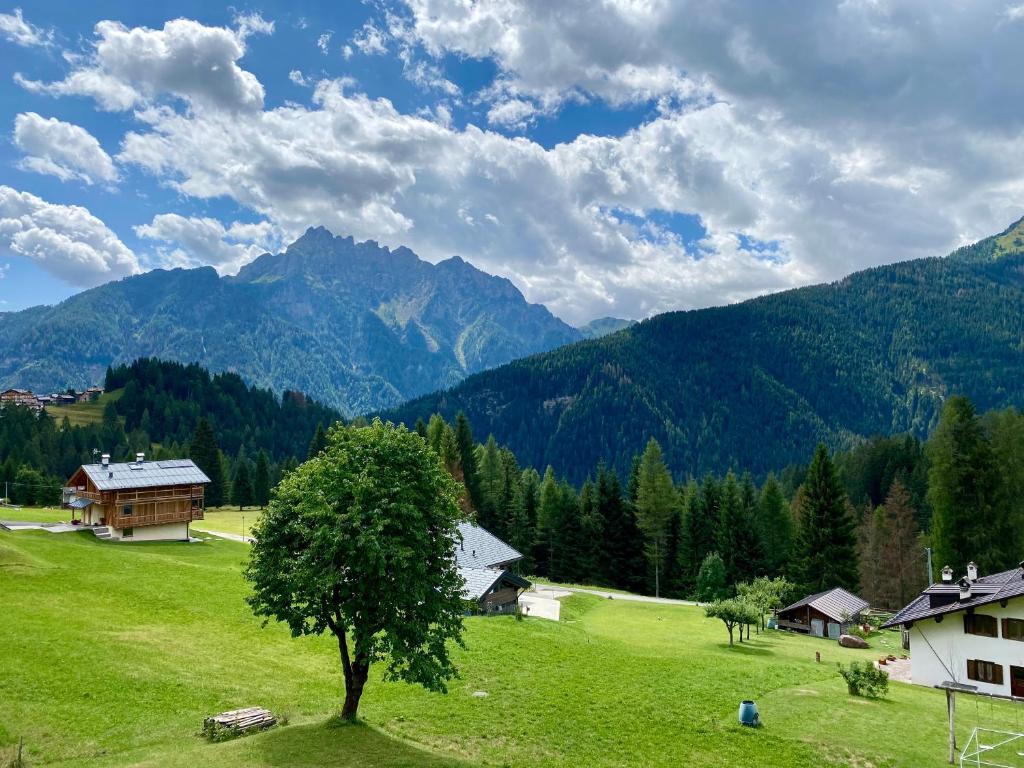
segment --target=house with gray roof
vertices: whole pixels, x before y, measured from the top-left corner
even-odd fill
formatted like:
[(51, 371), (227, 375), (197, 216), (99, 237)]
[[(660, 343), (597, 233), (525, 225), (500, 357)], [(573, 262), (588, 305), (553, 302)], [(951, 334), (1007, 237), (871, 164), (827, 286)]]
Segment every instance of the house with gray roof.
[(837, 639), (859, 620), (861, 613), (869, 607), (868, 602), (844, 589), (837, 587), (832, 589), (810, 595), (778, 611), (778, 625), (782, 629), (809, 634), (813, 636)]
[(1024, 699), (1024, 561), (1016, 568), (980, 577), (976, 566), (972, 561), (963, 577), (954, 582), (952, 567), (944, 566), (941, 581), (930, 586), (888, 621), (882, 628), (903, 627), (909, 637), (911, 650), (911, 677), (913, 683), (934, 686), (953, 683), (987, 694)]
[(477, 604), (482, 613), (514, 613), (520, 592), (530, 587), (530, 582), (509, 569), (524, 558), (521, 553), (485, 529), (470, 521), (463, 521), (458, 524), (459, 537), (455, 552), (456, 564), (465, 584), (463, 594), (466, 599)]
[(65, 484), (64, 507), (71, 510), (73, 521), (91, 527), (98, 538), (118, 540), (188, 540), (190, 521), (204, 519), (204, 486), (211, 481), (190, 459), (146, 461), (144, 454), (138, 453), (134, 462), (112, 463), (108, 454), (103, 454), (99, 463), (82, 465)]

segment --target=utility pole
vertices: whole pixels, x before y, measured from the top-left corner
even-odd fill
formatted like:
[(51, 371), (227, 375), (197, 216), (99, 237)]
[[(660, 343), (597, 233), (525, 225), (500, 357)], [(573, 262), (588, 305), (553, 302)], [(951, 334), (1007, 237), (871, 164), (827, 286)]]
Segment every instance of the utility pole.
[(927, 557), (928, 581), (928, 585), (931, 586), (934, 582), (933, 576), (932, 557), (932, 547), (926, 547), (925, 550)]
[(660, 597), (660, 592), (659, 573), (660, 569), (659, 546), (658, 538), (655, 536), (655, 562), (656, 597)]

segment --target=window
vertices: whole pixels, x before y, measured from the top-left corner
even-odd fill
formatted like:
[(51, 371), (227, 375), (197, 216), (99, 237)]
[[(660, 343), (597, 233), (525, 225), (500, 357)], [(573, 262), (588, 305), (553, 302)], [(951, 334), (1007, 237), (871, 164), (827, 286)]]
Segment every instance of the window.
[(980, 682), (1001, 685), (1003, 682), (1003, 669), (1002, 665), (987, 661), (977, 660), (967, 660), (967, 675), (968, 679)]
[(1020, 641), (1024, 641), (1024, 620), (1020, 619), (1005, 618), (1002, 620), (1003, 626), (1003, 635), (1004, 639)]
[(997, 619), (993, 616), (977, 614), (964, 614), (964, 633), (993, 638), (998, 637), (998, 624)]
[(130, 504), (123, 505), (122, 512), (121, 511), (122, 516), (128, 517), (132, 516), (133, 508)]
[(127, 527), (122, 530), (122, 538), (133, 538), (133, 528)]

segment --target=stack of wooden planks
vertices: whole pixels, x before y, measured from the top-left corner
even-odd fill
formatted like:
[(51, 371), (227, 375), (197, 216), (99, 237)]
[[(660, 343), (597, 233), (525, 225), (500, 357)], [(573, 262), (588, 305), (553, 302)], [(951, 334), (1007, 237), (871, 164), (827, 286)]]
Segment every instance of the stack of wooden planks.
[(221, 713), (204, 719), (203, 731), (212, 736), (219, 732), (228, 731), (238, 735), (250, 731), (261, 730), (272, 727), (277, 721), (275, 717), (269, 710), (258, 707), (249, 707)]

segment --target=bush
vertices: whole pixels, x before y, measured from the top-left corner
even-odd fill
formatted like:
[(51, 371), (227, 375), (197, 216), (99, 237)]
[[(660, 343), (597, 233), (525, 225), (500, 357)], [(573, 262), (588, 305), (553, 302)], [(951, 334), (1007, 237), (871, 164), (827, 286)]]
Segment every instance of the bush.
[(887, 695), (889, 680), (887, 673), (877, 668), (869, 661), (853, 662), (848, 667), (838, 664), (838, 671), (847, 683), (848, 691), (851, 695), (858, 696), (863, 695), (869, 698), (878, 698)]

